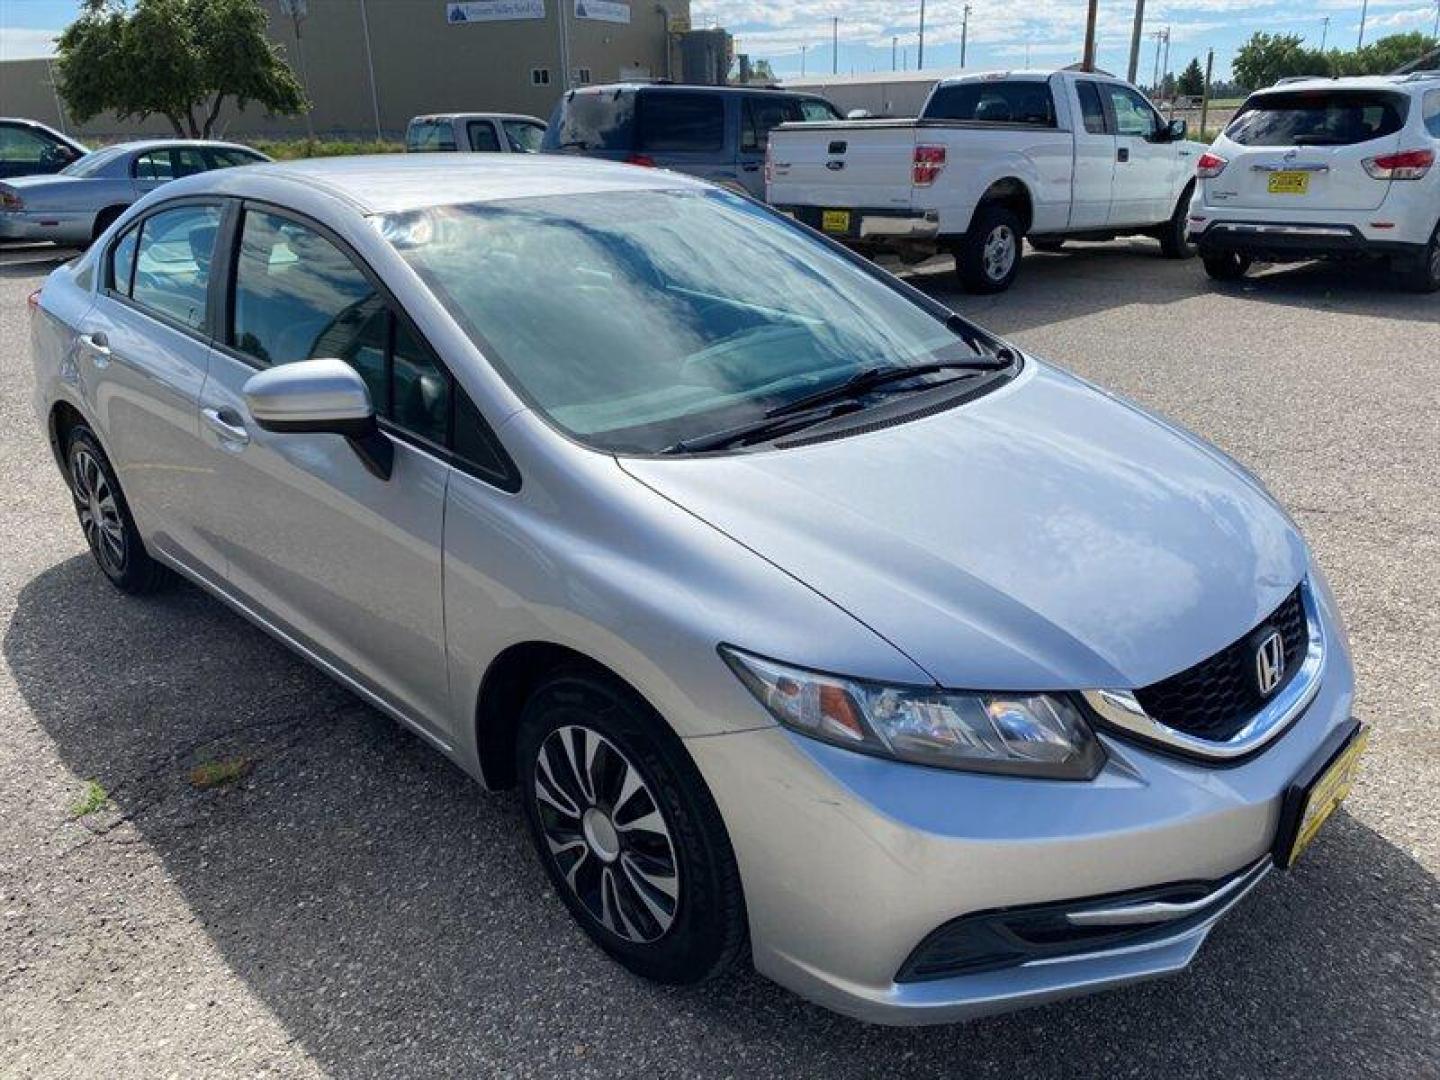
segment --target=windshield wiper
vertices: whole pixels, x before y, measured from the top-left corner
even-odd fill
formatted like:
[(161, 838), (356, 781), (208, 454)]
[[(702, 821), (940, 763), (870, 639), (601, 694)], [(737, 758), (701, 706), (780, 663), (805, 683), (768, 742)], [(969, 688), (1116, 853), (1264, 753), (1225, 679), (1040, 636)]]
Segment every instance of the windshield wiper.
[[(769, 418), (790, 416), (829, 402), (855, 398), (887, 384), (929, 374), (952, 370), (978, 373), (1005, 369), (1013, 364), (1013, 353), (1003, 349), (993, 358), (958, 361), (939, 361), (916, 365), (889, 365), (872, 367), (861, 370), (840, 383), (811, 393), (771, 409), (765, 415)], [(928, 384), (916, 390), (933, 389), (938, 384)]]
[(729, 429), (684, 439), (659, 451), (663, 455), (675, 455), (716, 450), (755, 441), (762, 437), (789, 433), (852, 411), (858, 406), (847, 404), (816, 407), (807, 411), (777, 416), (766, 415), (757, 419)]

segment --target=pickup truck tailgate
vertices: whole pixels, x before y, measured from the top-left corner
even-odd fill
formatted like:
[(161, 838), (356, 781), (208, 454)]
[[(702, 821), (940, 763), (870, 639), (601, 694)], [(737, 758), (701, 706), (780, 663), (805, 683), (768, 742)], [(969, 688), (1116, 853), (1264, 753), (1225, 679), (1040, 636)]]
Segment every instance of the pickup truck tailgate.
[(847, 123), (813, 123), (779, 127), (770, 132), (768, 201), (775, 206), (803, 206), (843, 208), (909, 209), (912, 199), (912, 162), (917, 130), (913, 122), (864, 121)]

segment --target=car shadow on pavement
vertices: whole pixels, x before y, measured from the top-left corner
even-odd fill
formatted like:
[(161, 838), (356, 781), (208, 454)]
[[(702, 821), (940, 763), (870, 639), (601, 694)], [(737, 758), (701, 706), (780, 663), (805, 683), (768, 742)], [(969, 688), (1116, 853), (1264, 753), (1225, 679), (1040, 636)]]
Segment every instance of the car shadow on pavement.
[(902, 273), (904, 280), (996, 333), (1012, 334), (1126, 307), (1154, 308), (1158, 316), (1168, 306), (1219, 294), (1240, 303), (1266, 303), (1320, 312), (1440, 322), (1440, 296), (1408, 293), (1399, 287), (1380, 264), (1319, 262), (1260, 267), (1241, 282), (1221, 283), (1209, 280), (1198, 259), (1179, 261), (1163, 259), (1152, 241), (1138, 239), (1096, 243), (1072, 243), (1056, 254), (1027, 251), (1019, 278), (1009, 291), (995, 296), (968, 295), (960, 290), (947, 256)]
[[(920, 1030), (880, 1029), (833, 1016), (747, 972), (700, 989), (674, 990), (634, 980), (587, 943), (551, 892), (529, 849), (513, 796), (485, 793), (443, 758), (199, 591), (183, 584), (150, 599), (129, 599), (110, 589), (86, 556), (54, 564), (23, 586), (2, 650), (24, 699), (70, 771), (103, 786), (115, 810), (89, 821), (84, 846), (143, 842), (232, 971), (321, 1067), (336, 1075), (568, 1074), (745, 1075), (1249, 1076), (1393, 1075), (1404, 1061), (1432, 1061), (1440, 1032), (1440, 883), (1409, 856), (1342, 811), (1292, 874), (1274, 875), (1214, 933), (1193, 969), (1175, 978), (972, 1024)], [(200, 790), (189, 782), (192, 767), (219, 760), (246, 761), (248, 773), (231, 786)], [(144, 917), (152, 886), (135, 885), (124, 901)], [(89, 859), (128, 858), (102, 849)]]

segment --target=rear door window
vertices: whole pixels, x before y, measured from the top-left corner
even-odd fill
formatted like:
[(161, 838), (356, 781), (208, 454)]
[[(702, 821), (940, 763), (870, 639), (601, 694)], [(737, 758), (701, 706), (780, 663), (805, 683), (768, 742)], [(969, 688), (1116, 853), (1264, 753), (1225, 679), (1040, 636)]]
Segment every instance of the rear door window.
[(486, 120), (472, 121), (467, 123), (467, 137), (472, 151), (481, 152), (500, 152), (501, 146), (493, 122)]
[(407, 131), (407, 150), (414, 152), (440, 152), (457, 150), (452, 124), (447, 120), (426, 120), (413, 123)]
[(1082, 81), (1077, 83), (1077, 92), (1080, 104), (1084, 129), (1088, 134), (1104, 134), (1106, 130), (1106, 122), (1104, 109), (1097, 85), (1092, 82)]
[(692, 152), (721, 150), (724, 142), (724, 102), (719, 94), (708, 93), (660, 91), (644, 94), (641, 108), (640, 149), (657, 152)]
[(133, 174), (136, 179), (166, 181), (174, 179), (174, 167), (169, 149), (163, 149), (145, 153), (136, 158), (133, 167)]
[(745, 152), (763, 152), (766, 148), (770, 131), (781, 123), (803, 121), (805, 117), (799, 100), (779, 97), (757, 97), (746, 98), (742, 112), (742, 124), (740, 149)]
[(1361, 143), (1395, 134), (1404, 126), (1408, 100), (1405, 96), (1381, 91), (1358, 91), (1321, 89), (1267, 94), (1248, 100), (1224, 132), (1227, 137), (1241, 146), (1340, 146)]
[[(211, 260), (220, 218), (220, 207), (212, 205), (186, 205), (154, 214), (143, 221), (135, 254), (133, 279), (129, 295), (136, 304), (196, 331), (204, 326)], [(125, 258), (123, 239), (116, 250), (116, 258)]]
[(977, 81), (941, 86), (934, 93), (924, 112), (924, 118), (963, 121), (1054, 126), (1055, 117), (1050, 88), (1046, 82), (1028, 81)]

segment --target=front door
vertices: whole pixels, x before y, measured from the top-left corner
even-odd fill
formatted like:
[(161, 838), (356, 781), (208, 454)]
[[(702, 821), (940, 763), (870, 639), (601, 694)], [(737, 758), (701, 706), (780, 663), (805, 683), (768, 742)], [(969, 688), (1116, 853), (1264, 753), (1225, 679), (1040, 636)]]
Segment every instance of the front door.
[(218, 202), (187, 201), (157, 209), (118, 237), (100, 260), (102, 283), (96, 302), (80, 324), (79, 364), (81, 379), (102, 430), (100, 434), (148, 546), (216, 582), (222, 578), (224, 559), (204, 525), (204, 505), (214, 495), (213, 478), (202, 458), (195, 413), (210, 354), (208, 300), (213, 251), (222, 215)]
[[(230, 590), (235, 596), (421, 725), (436, 729), (448, 712), (441, 578), (443, 512), (450, 467), (425, 444), (445, 445), (450, 412), (451, 381), (420, 338), (339, 243), (305, 221), (247, 206), (240, 219), (229, 317), (216, 349), (200, 399), (200, 428), (208, 463), (216, 472), (213, 531), (225, 542)], [(258, 369), (318, 357), (340, 357), (364, 377), (377, 412), (389, 425), (395, 452), (393, 472), (387, 480), (373, 474), (344, 438), (337, 435), (274, 433), (259, 428), (246, 408), (242, 389)]]
[(1169, 219), (1173, 211), (1171, 195), (1177, 162), (1176, 145), (1162, 136), (1164, 122), (1147, 99), (1128, 86), (1107, 83), (1101, 85), (1110, 105), (1115, 127), (1116, 159), (1110, 221), (1111, 226), (1154, 225)]

